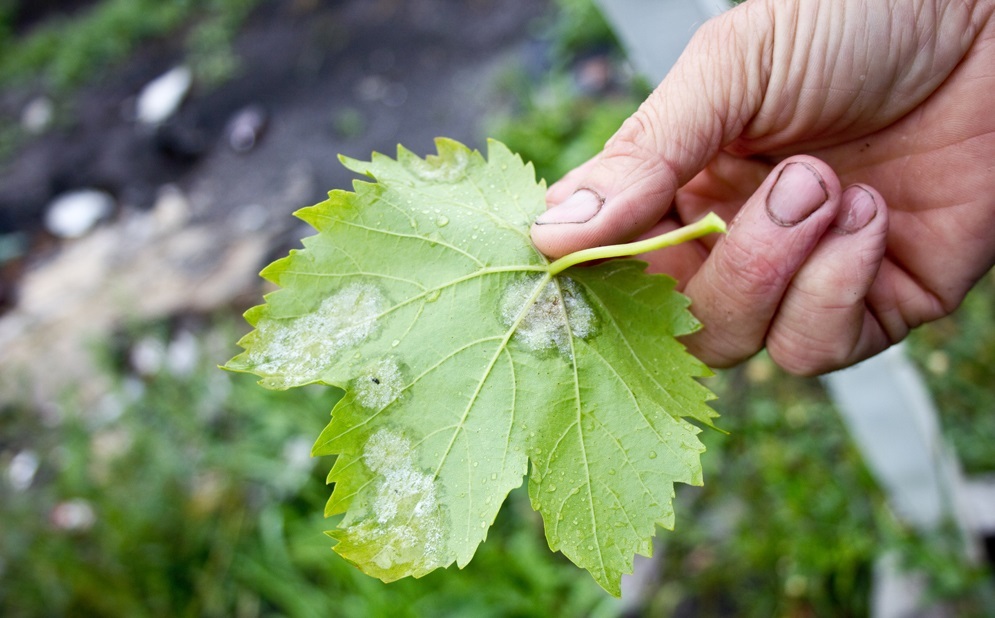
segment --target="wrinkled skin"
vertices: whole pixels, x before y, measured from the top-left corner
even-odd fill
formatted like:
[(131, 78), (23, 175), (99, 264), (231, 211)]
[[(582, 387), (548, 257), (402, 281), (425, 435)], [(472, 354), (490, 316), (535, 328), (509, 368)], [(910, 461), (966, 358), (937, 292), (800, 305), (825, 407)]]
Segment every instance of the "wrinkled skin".
[[(962, 0), (750, 0), (703, 25), (666, 79), (596, 156), (548, 189), (549, 210), (532, 228), (533, 243), (550, 256), (660, 233), (713, 211), (732, 222), (729, 234), (646, 255), (654, 270), (671, 273), (680, 281), (705, 329), (685, 339), (690, 350), (710, 366), (732, 366), (766, 347), (774, 361), (790, 372), (809, 376), (853, 364), (904, 338), (911, 328), (954, 311), (972, 285), (995, 264), (995, 2)], [(802, 209), (807, 197), (815, 200), (814, 211), (797, 221), (776, 216), (774, 204)], [(771, 188), (791, 161), (796, 174), (775, 199)], [(564, 202), (578, 191), (582, 204)]]

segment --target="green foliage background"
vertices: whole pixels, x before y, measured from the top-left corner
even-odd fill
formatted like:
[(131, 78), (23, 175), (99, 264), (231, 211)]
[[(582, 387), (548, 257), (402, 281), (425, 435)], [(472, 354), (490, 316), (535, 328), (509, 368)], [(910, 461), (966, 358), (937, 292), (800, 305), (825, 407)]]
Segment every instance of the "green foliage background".
[(260, 0), (102, 0), (69, 17), (47, 21), (17, 37), (13, 31), (14, 1), (0, 2), (0, 86), (39, 77), (56, 91), (64, 92), (122, 61), (141, 43), (170, 36), (182, 39), (201, 80), (213, 81), (229, 76), (235, 65), (230, 44), (239, 26)]

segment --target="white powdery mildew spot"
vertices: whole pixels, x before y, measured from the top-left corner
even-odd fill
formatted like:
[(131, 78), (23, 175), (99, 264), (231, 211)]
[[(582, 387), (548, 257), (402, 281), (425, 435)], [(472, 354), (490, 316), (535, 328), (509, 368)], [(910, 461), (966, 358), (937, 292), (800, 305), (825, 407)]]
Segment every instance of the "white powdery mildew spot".
[(410, 441), (386, 429), (381, 429), (370, 437), (367, 441), (363, 454), (364, 463), (372, 472), (385, 475), (392, 470), (412, 467), (411, 445)]
[(396, 400), (402, 392), (404, 385), (400, 368), (395, 358), (386, 358), (365, 369), (356, 379), (353, 386), (356, 400), (364, 407), (376, 411), (382, 410)]
[(388, 569), (395, 565), (411, 563), (415, 570), (429, 571), (443, 564), (441, 516), (437, 507), (436, 483), (433, 477), (415, 468), (411, 444), (409, 440), (386, 429), (380, 429), (368, 439), (363, 455), (363, 461), (369, 469), (380, 477), (376, 487), (376, 495), (372, 502), (371, 517), (351, 527), (349, 531), (361, 539), (378, 545), (378, 552), (374, 560), (381, 569)]
[(469, 163), (468, 154), (462, 151), (455, 151), (452, 159), (433, 156), (424, 159), (413, 159), (409, 164), (409, 169), (417, 176), (424, 181), (451, 183), (462, 178)]
[(534, 351), (543, 351), (556, 348), (565, 355), (570, 355), (570, 336), (585, 339), (593, 334), (596, 324), (596, 317), (591, 307), (583, 296), (579, 286), (573, 280), (564, 277), (548, 283), (534, 302), (525, 309), (541, 280), (541, 274), (515, 281), (505, 292), (501, 305), (501, 316), (506, 326), (511, 327), (518, 321), (515, 338)]
[(322, 302), (318, 309), (301, 317), (288, 319), (262, 319), (256, 326), (256, 343), (251, 350), (248, 359), (259, 373), (275, 377), (283, 386), (290, 387), (308, 383), (319, 377), (332, 361), (335, 354), (361, 343), (373, 334), (377, 327), (376, 317), (383, 311), (385, 300), (381, 292), (374, 286), (356, 283), (346, 287)]

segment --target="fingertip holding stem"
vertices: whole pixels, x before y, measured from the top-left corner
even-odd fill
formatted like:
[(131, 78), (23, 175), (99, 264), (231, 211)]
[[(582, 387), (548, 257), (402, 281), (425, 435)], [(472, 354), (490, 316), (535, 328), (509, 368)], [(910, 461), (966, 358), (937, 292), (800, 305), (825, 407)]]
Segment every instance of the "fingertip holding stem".
[(878, 215), (878, 207), (873, 194), (865, 188), (859, 185), (854, 185), (847, 188), (841, 196), (841, 206), (833, 225), (833, 231), (842, 235), (854, 234), (867, 226)]
[(547, 210), (535, 219), (535, 225), (571, 224), (582, 224), (589, 221), (600, 212), (605, 200), (602, 196), (590, 189), (582, 188), (576, 191), (560, 204)]
[(549, 264), (548, 269), (551, 274), (555, 275), (574, 265), (589, 261), (622, 257), (628, 257), (673, 246), (715, 233), (726, 233), (727, 226), (724, 220), (715, 213), (710, 212), (696, 222), (651, 238), (635, 242), (597, 247), (577, 251), (566, 255)]
[(804, 221), (829, 199), (829, 192), (825, 181), (812, 165), (804, 162), (791, 162), (783, 167), (767, 197), (766, 210), (769, 218), (776, 224), (782, 227), (792, 227)]

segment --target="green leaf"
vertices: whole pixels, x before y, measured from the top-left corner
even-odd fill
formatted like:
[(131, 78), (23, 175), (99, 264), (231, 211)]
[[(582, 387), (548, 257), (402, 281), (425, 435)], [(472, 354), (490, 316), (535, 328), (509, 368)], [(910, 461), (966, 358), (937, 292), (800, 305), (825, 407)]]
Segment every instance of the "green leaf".
[(470, 561), (510, 490), (521, 485), (531, 460), (529, 491), (533, 506), (543, 515), (549, 545), (588, 570), (607, 591), (619, 595), (621, 574), (631, 572), (634, 552), (649, 555), (656, 525), (673, 528), (673, 483), (701, 484), (699, 429), (685, 419), (711, 425), (715, 413), (704, 403), (713, 396), (694, 379), (710, 373), (674, 338), (699, 328), (670, 277), (644, 274), (644, 263), (618, 259), (553, 275), (549, 261), (531, 245), (528, 227), (545, 206), (545, 184), (536, 182), (532, 168), (498, 142), (489, 142), (488, 159), (456, 142), (438, 139), (438, 154), (422, 159), (400, 147), (396, 160), (377, 154), (367, 163), (342, 158), (347, 167), (376, 181), (355, 183), (354, 192), (332, 191), (327, 201), (296, 213), (319, 232), (304, 241), (304, 247), (264, 269), (263, 276), (282, 287), (245, 315), (255, 329), (239, 342), (246, 350), (228, 363), (227, 369), (256, 373), (265, 387), (282, 389), (320, 381), (347, 390), (314, 447), (314, 455), (338, 455), (327, 479), (335, 485), (325, 514), (346, 514), (332, 535), (336, 551), (367, 573), (388, 581)]

